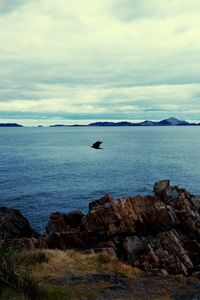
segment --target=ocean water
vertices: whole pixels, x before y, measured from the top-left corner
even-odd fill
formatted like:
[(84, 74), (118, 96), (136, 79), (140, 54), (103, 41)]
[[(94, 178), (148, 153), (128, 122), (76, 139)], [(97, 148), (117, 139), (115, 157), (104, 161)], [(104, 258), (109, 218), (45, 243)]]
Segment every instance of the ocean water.
[[(153, 185), (155, 181), (162, 179), (170, 179), (172, 184), (184, 187), (194, 194), (200, 194), (200, 127), (68, 127), (64, 128), (0, 128), (0, 205), (16, 208), (20, 209), (29, 220), (31, 224), (36, 230), (43, 231), (51, 212), (60, 211), (82, 210), (87, 213), (88, 203), (101, 197), (107, 192), (117, 198), (128, 195), (143, 194), (152, 194)], [(95, 150), (89, 146), (97, 140), (103, 140), (103, 150)]]

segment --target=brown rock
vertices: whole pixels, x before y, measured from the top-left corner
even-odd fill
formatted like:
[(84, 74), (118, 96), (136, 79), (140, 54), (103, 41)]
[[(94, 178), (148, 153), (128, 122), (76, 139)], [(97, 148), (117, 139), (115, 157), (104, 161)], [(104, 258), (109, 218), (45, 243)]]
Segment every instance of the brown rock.
[(147, 248), (148, 242), (146, 238), (141, 238), (137, 236), (128, 236), (121, 239), (121, 247), (122, 247), (121, 251), (121, 255), (123, 258), (123, 259), (127, 260), (132, 264), (134, 264), (140, 257), (143, 254), (147, 251)]
[(84, 214), (80, 211), (73, 211), (75, 212), (65, 213), (63, 214), (58, 212), (54, 213), (51, 214), (50, 219), (46, 227), (46, 231), (49, 235), (50, 234), (58, 232), (69, 231), (69, 230), (74, 228), (78, 228), (82, 225), (82, 221)]
[(99, 200), (95, 200), (95, 201), (89, 203), (89, 210), (93, 210), (92, 209), (97, 207), (100, 206), (105, 205), (107, 203), (111, 202), (113, 199), (112, 195), (107, 194), (105, 195), (101, 198)]
[(191, 199), (192, 204), (194, 205), (194, 209), (199, 213), (200, 213), (200, 196), (192, 196)]
[(10, 208), (2, 207), (0, 207), (0, 239), (13, 238), (21, 238), (30, 237), (34, 235), (34, 231), (31, 227), (27, 219), (21, 214), (19, 210)]
[(168, 180), (163, 180), (156, 182), (154, 185), (154, 192), (156, 196), (162, 196), (163, 194), (169, 186), (170, 185), (170, 181)]
[(116, 254), (113, 248), (111, 247), (102, 247), (100, 248), (93, 248), (94, 253), (105, 253), (110, 255), (111, 256), (117, 257), (116, 256)]
[(199, 198), (191, 195), (184, 189), (174, 186), (170, 186), (168, 180), (163, 180), (158, 182), (154, 186), (155, 196), (141, 196), (127, 197), (115, 200), (111, 196), (107, 195), (100, 199), (92, 202), (89, 206), (89, 210), (88, 214), (84, 216), (80, 212), (76, 212), (69, 214), (62, 214), (56, 213), (51, 215), (51, 219), (48, 224), (48, 229), (49, 235), (46, 242), (47, 246), (51, 248), (62, 248), (60, 249), (72, 248), (89, 251), (103, 251), (106, 249), (114, 253), (120, 258), (130, 263), (147, 271), (153, 271), (164, 275), (171, 274), (182, 274), (187, 275), (191, 273), (200, 262), (200, 231)]
[(120, 199), (116, 201), (113, 200), (108, 202), (104, 205), (98, 206), (89, 211), (89, 213), (83, 219), (83, 224), (87, 231), (92, 232), (97, 232), (101, 231), (106, 232), (110, 235), (126, 232), (144, 234), (155, 231), (156, 232), (162, 229), (165, 229), (169, 227), (171, 223), (171, 219), (168, 213), (166, 205), (158, 199), (152, 196), (137, 196), (135, 197), (131, 197)]

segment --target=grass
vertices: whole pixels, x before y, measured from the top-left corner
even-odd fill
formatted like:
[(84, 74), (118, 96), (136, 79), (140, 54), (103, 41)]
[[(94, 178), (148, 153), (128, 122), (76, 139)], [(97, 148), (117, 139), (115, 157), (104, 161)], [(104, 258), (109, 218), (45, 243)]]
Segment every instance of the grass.
[(5, 300), (14, 299), (12, 300), (19, 299), (35, 299), (36, 295), (38, 292), (38, 280), (34, 276), (34, 274), (30, 270), (30, 266), (36, 265), (48, 260), (47, 256), (42, 252), (36, 252), (29, 255), (26, 253), (22, 252), (17, 249), (13, 247), (6, 247), (1, 244), (0, 247), (0, 299), (7, 299)]
[(0, 247), (0, 278), (1, 292), (4, 288), (17, 289), (21, 290), (27, 294), (30, 289), (33, 293), (33, 289), (35, 289), (35, 284), (34, 280), (30, 275), (27, 268), (27, 262), (25, 258), (20, 254), (22, 253), (18, 250), (12, 247), (4, 247), (2, 244)]
[(83, 254), (79, 252), (71, 250), (66, 251), (54, 250), (48, 250), (20, 251), (11, 247), (7, 248), (0, 247), (0, 300), (30, 300), (35, 299), (39, 300), (46, 299), (80, 299), (83, 297), (87, 297), (94, 299), (101, 289), (108, 286), (109, 282), (89, 282), (88, 280), (72, 282), (66, 285), (53, 284), (57, 279), (64, 278), (72, 274), (76, 276), (82, 275), (103, 273), (113, 275), (119, 275), (130, 279), (134, 279), (140, 275), (141, 271), (118, 261), (118, 259), (105, 253), (97, 254)]
[[(102, 290), (106, 291), (111, 287), (115, 288), (116, 284), (112, 281), (105, 279), (104, 274), (122, 278), (132, 287), (132, 290), (117, 290), (113, 299), (132, 299), (137, 300), (142, 299), (169, 300), (173, 299), (173, 293), (178, 290), (179, 292), (190, 295), (194, 295), (195, 291), (194, 287), (190, 285), (185, 277), (170, 277), (158, 278), (145, 276), (142, 271), (129, 265), (122, 263), (115, 257), (105, 253), (95, 254), (85, 254), (71, 250), (64, 251), (58, 250), (39, 250), (19, 252), (18, 250), (11, 248), (4, 249), (0, 248), (0, 300), (75, 300), (88, 299), (95, 300)], [(88, 274), (103, 274), (102, 280), (96, 281), (90, 281)], [(150, 295), (147, 291), (151, 291)], [(72, 279), (74, 275), (75, 280)], [(153, 292), (153, 299), (151, 294)]]
[(104, 288), (108, 286), (108, 284), (104, 283), (93, 283), (91, 286), (91, 282), (87, 282), (83, 281), (85, 282), (80, 282), (72, 283), (66, 286), (48, 285), (42, 285), (40, 294), (37, 300), (53, 300), (51, 299), (58, 300), (67, 300), (82, 299), (86, 297), (92, 300), (92, 299), (96, 299), (97, 294), (98, 295), (102, 288)]
[(14, 291), (10, 288), (5, 288), (1, 291), (0, 298), (2, 300), (30, 300), (30, 298), (22, 292), (14, 290)]
[(117, 274), (125, 277), (131, 280), (138, 278), (142, 273), (140, 270), (129, 265), (125, 264), (121, 262), (116, 258), (105, 253), (97, 254), (83, 254), (79, 252), (72, 250), (63, 251), (57, 250), (45, 250), (46, 255), (49, 257), (49, 263), (45, 263), (41, 266), (35, 267), (33, 272), (39, 273), (41, 279), (47, 278), (52, 279), (59, 278), (67, 275), (67, 273), (70, 274), (82, 275), (90, 273), (98, 273)]

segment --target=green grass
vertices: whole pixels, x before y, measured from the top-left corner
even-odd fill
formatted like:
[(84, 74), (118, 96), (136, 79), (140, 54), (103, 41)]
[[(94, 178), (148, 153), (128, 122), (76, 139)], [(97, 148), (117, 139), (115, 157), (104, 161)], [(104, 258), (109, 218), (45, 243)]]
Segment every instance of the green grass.
[(40, 263), (48, 261), (48, 257), (44, 253), (40, 252), (32, 253), (32, 255), (26, 255), (18, 249), (11, 247), (6, 247), (1, 244), (0, 247), (0, 300), (7, 299), (5, 300), (14, 299), (12, 300), (19, 299), (35, 299), (36, 295), (38, 292), (38, 283), (36, 279), (31, 275), (30, 269), (30, 265), (34, 265)]

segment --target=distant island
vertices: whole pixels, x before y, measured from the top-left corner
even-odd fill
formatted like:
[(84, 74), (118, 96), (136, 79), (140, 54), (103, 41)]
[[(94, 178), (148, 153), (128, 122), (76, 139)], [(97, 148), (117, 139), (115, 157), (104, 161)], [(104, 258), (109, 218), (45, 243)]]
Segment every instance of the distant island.
[(0, 127), (24, 127), (22, 125), (15, 123), (0, 123)]
[[(177, 118), (171, 117), (170, 118), (161, 120), (162, 121), (158, 121), (144, 120), (146, 121), (136, 123), (132, 122), (124, 121), (116, 122), (104, 121), (100, 121), (88, 124), (87, 125), (79, 124), (68, 125), (64, 124), (56, 124), (48, 126), (39, 125), (36, 127), (84, 127), (88, 126), (95, 127), (110, 127), (119, 126), (117, 127), (126, 126), (200, 126), (200, 123), (190, 123), (184, 120), (178, 120)], [(0, 123), (0, 127), (23, 127), (22, 125), (15, 123)]]
[(154, 121), (146, 120), (142, 122), (136, 123), (126, 121), (114, 122), (102, 121), (91, 123), (87, 125), (80, 125), (74, 124), (76, 125), (64, 125), (60, 124), (50, 125), (50, 127), (67, 127), (72, 126), (70, 127), (79, 126), (91, 126), (95, 127), (104, 126), (110, 127), (115, 126), (199, 126), (200, 124), (200, 123), (190, 123), (186, 121), (182, 120), (179, 120), (173, 117), (170, 117), (170, 118), (159, 121)]

